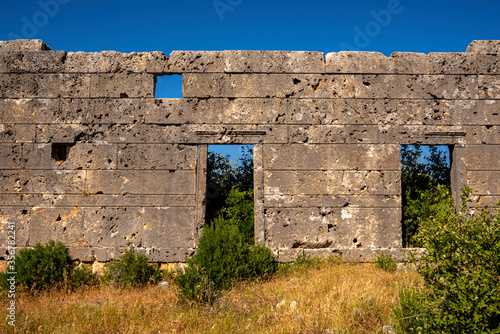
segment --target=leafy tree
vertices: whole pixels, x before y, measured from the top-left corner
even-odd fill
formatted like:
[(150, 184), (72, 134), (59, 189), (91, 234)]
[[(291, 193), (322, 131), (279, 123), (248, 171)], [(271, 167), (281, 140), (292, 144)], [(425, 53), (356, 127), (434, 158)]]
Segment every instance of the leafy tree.
[(451, 202), (442, 201), (435, 206), (434, 214), (422, 222), (416, 238), (426, 251), (417, 262), (416, 257), (412, 258), (424, 280), (426, 290), (421, 293), (414, 291), (409, 294), (416, 298), (405, 298), (405, 292), (400, 293), (400, 305), (396, 313), (400, 332), (437, 333), (500, 333), (500, 247), (500, 203), (492, 210), (478, 207), (474, 208), (470, 205), (471, 189), (465, 188), (461, 197), (462, 203), (458, 214)]
[(450, 181), (450, 170), (444, 152), (439, 151), (437, 147), (433, 146), (429, 147), (429, 156), (422, 158), (423, 151), (419, 145), (412, 146), (403, 146), (401, 153), (402, 177), (403, 230), (403, 241), (406, 246), (422, 246), (413, 238), (417, 232), (421, 221), (426, 219), (433, 214), (433, 208), (441, 201), (451, 202)]
[(251, 148), (246, 148), (242, 145), (242, 157), (236, 162), (230, 161), (230, 156), (226, 156), (213, 152), (208, 152), (207, 171), (207, 193), (206, 222), (209, 223), (215, 217), (217, 212), (223, 208), (226, 204), (226, 200), (230, 192), (234, 188), (244, 192), (253, 189), (253, 152)]

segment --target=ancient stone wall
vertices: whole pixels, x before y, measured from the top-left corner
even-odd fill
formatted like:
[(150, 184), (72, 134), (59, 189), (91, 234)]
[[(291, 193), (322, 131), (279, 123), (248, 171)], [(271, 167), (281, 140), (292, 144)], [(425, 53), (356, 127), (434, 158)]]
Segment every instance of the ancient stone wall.
[[(382, 248), (396, 251), (402, 247), (401, 215), (400, 144), (450, 145), (452, 155), (452, 188), (456, 199), (464, 182), (474, 189), (477, 202), (484, 205), (500, 201), (500, 71), (498, 61), (500, 41), (473, 41), (465, 53), (395, 53), (388, 57), (376, 52), (344, 52), (324, 54), (317, 52), (233, 51), (173, 51), (168, 58), (160, 52), (126, 54), (108, 51), (96, 53), (52, 51), (41, 40), (0, 41), (0, 248), (8, 247), (6, 224), (15, 222), (18, 248), (53, 239), (65, 242), (72, 256), (83, 261), (108, 261), (130, 247), (144, 251), (156, 262), (178, 262), (193, 253), (204, 218), (207, 144), (254, 144), (255, 216), (256, 242), (265, 242), (281, 260), (291, 259), (301, 250), (320, 255), (338, 253), (350, 259), (365, 260)], [(183, 75), (183, 99), (155, 99), (156, 76), (172, 74)]]

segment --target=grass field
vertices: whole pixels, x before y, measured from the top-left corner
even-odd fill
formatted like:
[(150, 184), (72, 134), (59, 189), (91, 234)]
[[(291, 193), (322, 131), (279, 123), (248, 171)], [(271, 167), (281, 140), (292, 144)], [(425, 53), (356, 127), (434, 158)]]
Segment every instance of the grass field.
[[(27, 293), (16, 293), (16, 328), (8, 325), (6, 319), (0, 326), (0, 333), (198, 333), (382, 333), (382, 326), (392, 324), (391, 314), (393, 305), (397, 304), (399, 290), (405, 286), (419, 287), (422, 283), (419, 275), (411, 271), (401, 271), (392, 274), (378, 269), (372, 264), (345, 263), (329, 259), (314, 265), (305, 265), (287, 273), (281, 273), (268, 280), (240, 284), (230, 291), (225, 292), (211, 305), (190, 305), (179, 303), (176, 296), (176, 288), (172, 285), (165, 288), (154, 286), (138, 289), (120, 289), (109, 286), (99, 286), (72, 291), (51, 290), (34, 295)], [(8, 299), (2, 295), (1, 308), (6, 316)]]

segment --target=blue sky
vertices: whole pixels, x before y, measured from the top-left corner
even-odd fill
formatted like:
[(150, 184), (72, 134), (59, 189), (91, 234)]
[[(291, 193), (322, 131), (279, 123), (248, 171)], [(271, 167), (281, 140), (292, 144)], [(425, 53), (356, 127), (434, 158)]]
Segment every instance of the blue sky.
[[(471, 41), (477, 39), (500, 39), (500, 0), (457, 1), (441, 0), (424, 1), (420, 0), (365, 0), (337, 1), (331, 0), (311, 1), (283, 0), (279, 1), (247, 0), (185, 0), (181, 1), (159, 0), (142, 1), (88, 0), (18, 0), (4, 1), (0, 15), (0, 40), (19, 38), (35, 38), (44, 40), (53, 50), (80, 51), (90, 52), (108, 50), (124, 52), (141, 51), (163, 51), (167, 55), (173, 50), (300, 50), (330, 52), (345, 50), (377, 51), (389, 56), (393, 51), (430, 52), (464, 52)], [(180, 97), (180, 89), (159, 91), (160, 96)], [(165, 84), (166, 78), (160, 78), (159, 85)]]

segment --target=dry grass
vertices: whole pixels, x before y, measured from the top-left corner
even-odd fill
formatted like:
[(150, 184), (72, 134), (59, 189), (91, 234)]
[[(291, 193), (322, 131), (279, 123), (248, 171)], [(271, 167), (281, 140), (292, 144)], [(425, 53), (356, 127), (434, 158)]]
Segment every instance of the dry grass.
[[(155, 287), (122, 290), (106, 286), (83, 289), (75, 292), (51, 291), (34, 296), (27, 294), (17, 294), (16, 328), (11, 327), (4, 321), (0, 326), (0, 332), (7, 333), (296, 333), (381, 333), (383, 325), (391, 323), (391, 306), (397, 302), (398, 292), (402, 286), (421, 286), (421, 278), (414, 272), (392, 274), (377, 269), (371, 264), (338, 263), (334, 261), (322, 261), (317, 267), (280, 275), (268, 281), (242, 284), (225, 293), (212, 306), (178, 304), (174, 286), (165, 289)], [(1, 309), (5, 312), (8, 300), (3, 296), (1, 302)]]

